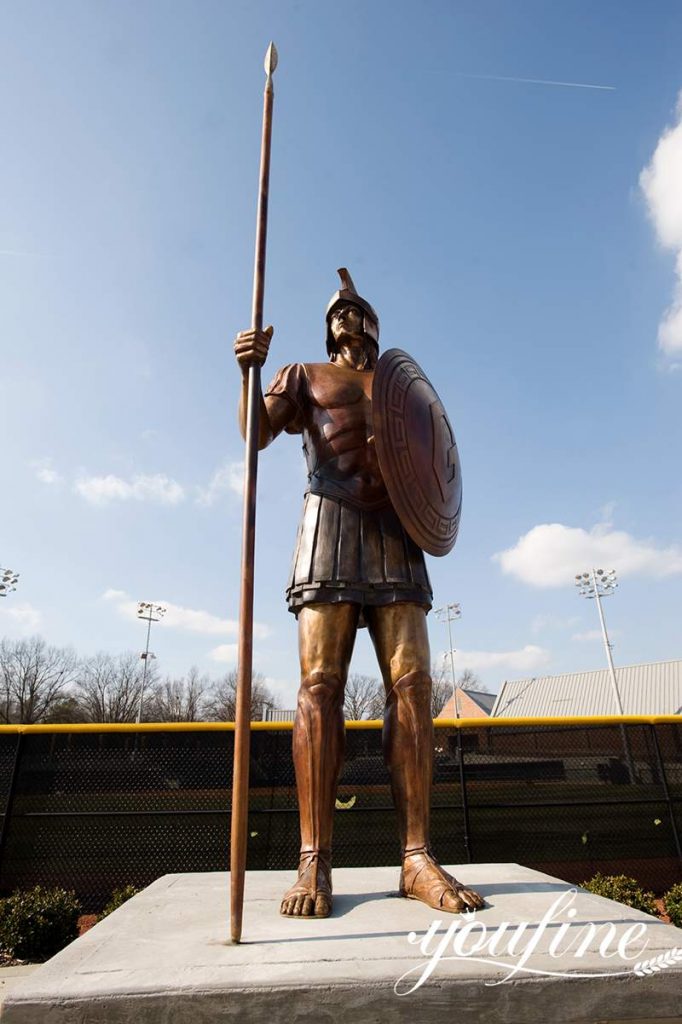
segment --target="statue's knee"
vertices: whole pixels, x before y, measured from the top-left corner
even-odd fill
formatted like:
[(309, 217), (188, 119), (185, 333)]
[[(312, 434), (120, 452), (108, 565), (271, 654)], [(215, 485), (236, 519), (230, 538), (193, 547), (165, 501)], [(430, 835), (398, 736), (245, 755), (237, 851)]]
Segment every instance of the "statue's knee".
[(430, 673), (422, 671), (413, 671), (400, 676), (392, 687), (391, 693), (397, 701), (406, 701), (414, 705), (424, 705), (430, 707), (432, 683)]
[(340, 675), (319, 670), (310, 673), (302, 677), (298, 697), (299, 704), (333, 705), (342, 701), (343, 697), (343, 682)]

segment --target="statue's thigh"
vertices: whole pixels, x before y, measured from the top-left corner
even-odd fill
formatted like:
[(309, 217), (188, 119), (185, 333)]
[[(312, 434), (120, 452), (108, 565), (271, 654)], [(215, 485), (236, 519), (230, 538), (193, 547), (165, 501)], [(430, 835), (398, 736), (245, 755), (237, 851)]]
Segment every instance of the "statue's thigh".
[(365, 609), (364, 613), (375, 649), (385, 685), (389, 688), (405, 675), (415, 672), (430, 674), (430, 651), (425, 608), (419, 604), (405, 602)]
[(302, 676), (305, 677), (316, 671), (339, 677), (345, 683), (356, 637), (361, 606), (349, 602), (327, 603), (309, 604), (302, 607), (298, 615), (299, 649)]

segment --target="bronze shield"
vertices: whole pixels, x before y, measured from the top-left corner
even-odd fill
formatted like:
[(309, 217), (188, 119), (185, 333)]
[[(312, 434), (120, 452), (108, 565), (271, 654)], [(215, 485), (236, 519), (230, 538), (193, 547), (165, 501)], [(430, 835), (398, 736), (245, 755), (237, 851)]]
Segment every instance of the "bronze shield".
[(389, 349), (381, 356), (375, 368), (372, 395), (373, 421), (378, 459), (390, 499), (403, 526), (413, 541), (429, 554), (439, 556), (447, 554), (454, 546), (459, 526), (462, 492), (461, 468), (454, 434), (446, 412), (435, 389), (418, 364), (401, 349)]

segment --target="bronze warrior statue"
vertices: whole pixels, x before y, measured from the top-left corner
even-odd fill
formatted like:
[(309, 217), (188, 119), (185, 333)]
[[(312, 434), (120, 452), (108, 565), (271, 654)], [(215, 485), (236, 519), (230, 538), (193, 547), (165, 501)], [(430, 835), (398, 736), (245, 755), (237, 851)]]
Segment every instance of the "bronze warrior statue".
[[(457, 912), (483, 906), (482, 898), (441, 869), (429, 847), (429, 829), (433, 744), (431, 706), (430, 654), (426, 618), (433, 597), (422, 551), (407, 534), (391, 503), (377, 457), (372, 418), (372, 384), (378, 356), (379, 320), (371, 305), (358, 294), (347, 271), (340, 270), (341, 288), (331, 299), (326, 314), (328, 363), (292, 364), (280, 369), (261, 399), (259, 448), (267, 446), (281, 431), (302, 435), (309, 480), (287, 592), (288, 607), (298, 619), (301, 680), (292, 739), (300, 817), (301, 849), (297, 881), (282, 898), (282, 915), (328, 917), (332, 907), (331, 852), (336, 790), (344, 750), (344, 690), (357, 629), (366, 625), (375, 648), (386, 691), (383, 743), (399, 825), (402, 856), (400, 895), (423, 901), (436, 909)], [(245, 379), (250, 363), (264, 364), (273, 331), (240, 332), (235, 342), (236, 357)], [(244, 434), (246, 398), (243, 387), (239, 423)]]

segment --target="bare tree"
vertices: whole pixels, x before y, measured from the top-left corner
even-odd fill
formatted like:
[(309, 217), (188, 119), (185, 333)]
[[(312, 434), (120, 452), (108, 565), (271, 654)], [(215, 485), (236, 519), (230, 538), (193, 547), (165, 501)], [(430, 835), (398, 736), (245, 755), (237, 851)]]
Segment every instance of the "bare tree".
[(357, 674), (351, 674), (348, 679), (345, 690), (344, 699), (344, 715), (347, 720), (375, 719), (383, 717), (385, 698), (383, 683), (375, 678)]
[(173, 679), (167, 677), (164, 682), (158, 685), (150, 699), (148, 714), (150, 720), (162, 722), (191, 722), (203, 720), (203, 712), (204, 698), (211, 682), (207, 676), (200, 677), (198, 669), (192, 665), (187, 676)]
[(469, 690), (484, 693), (491, 693), (490, 689), (483, 683), (478, 675), (471, 669), (467, 668), (461, 674), (458, 681), (458, 686), (463, 690)]
[(77, 662), (75, 654), (71, 649), (48, 646), (43, 638), (35, 636), (31, 638), (13, 641), (6, 638), (0, 642), (0, 719), (6, 723), (37, 723), (45, 720), (51, 711), (64, 697), (69, 686), (74, 679)]
[[(137, 715), (143, 676), (143, 664), (137, 652), (126, 652), (116, 656), (100, 652), (82, 663), (77, 684), (78, 699), (88, 722), (134, 722)], [(153, 661), (147, 669), (146, 690), (143, 700), (143, 718), (147, 718), (147, 710), (152, 702), (157, 681)]]
[(431, 669), (432, 687), (431, 708), (432, 718), (437, 718), (441, 713), (446, 704), (453, 695), (451, 675), (443, 660), (440, 665), (433, 663)]
[(47, 713), (43, 721), (49, 724), (68, 724), (83, 723), (87, 721), (86, 713), (78, 697), (73, 693), (69, 693), (55, 703)]
[[(231, 670), (220, 680), (214, 684), (204, 704), (204, 713), (206, 718), (211, 721), (234, 721), (236, 708), (237, 674), (236, 670)], [(264, 707), (277, 708), (279, 703), (268, 687), (262, 674), (256, 671), (252, 677), (251, 719), (255, 721), (262, 719)]]

